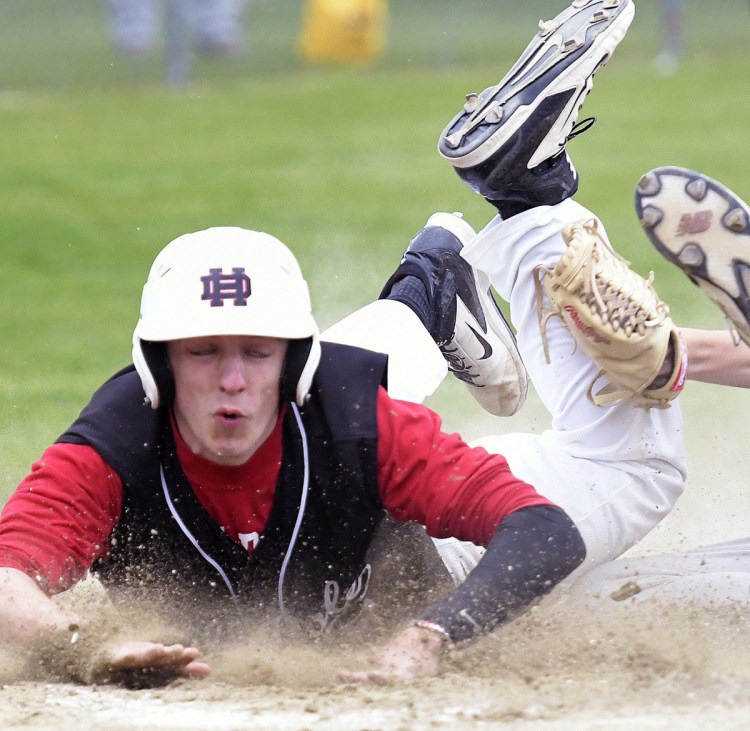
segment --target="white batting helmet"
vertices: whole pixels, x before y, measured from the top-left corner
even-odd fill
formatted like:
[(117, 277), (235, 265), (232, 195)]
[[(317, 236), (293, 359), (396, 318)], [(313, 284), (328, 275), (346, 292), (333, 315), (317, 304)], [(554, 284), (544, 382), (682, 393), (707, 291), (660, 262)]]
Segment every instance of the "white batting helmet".
[(248, 335), (280, 338), (290, 340), (282, 381), (282, 399), (304, 403), (320, 358), (319, 330), (312, 314), (308, 287), (295, 257), (283, 243), (269, 234), (235, 227), (216, 227), (180, 236), (169, 243), (156, 257), (143, 290), (139, 320), (133, 335), (133, 361), (153, 409), (171, 400), (174, 388), (163, 345), (165, 341), (213, 335)]

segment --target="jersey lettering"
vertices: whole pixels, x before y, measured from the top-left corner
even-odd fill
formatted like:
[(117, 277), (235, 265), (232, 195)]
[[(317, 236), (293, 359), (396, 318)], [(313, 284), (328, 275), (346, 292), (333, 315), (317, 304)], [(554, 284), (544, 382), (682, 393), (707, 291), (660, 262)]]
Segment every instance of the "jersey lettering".
[(251, 552), (256, 548), (259, 542), (260, 538), (259, 532), (255, 532), (248, 533), (238, 533), (238, 538), (241, 544), (246, 551)]
[(324, 588), (324, 611), (317, 614), (313, 619), (321, 631), (325, 631), (336, 621), (341, 619), (343, 615), (353, 613), (355, 604), (360, 605), (366, 596), (371, 576), (371, 565), (367, 564), (346, 592), (342, 598), (340, 594), (340, 587), (338, 581), (326, 581)]

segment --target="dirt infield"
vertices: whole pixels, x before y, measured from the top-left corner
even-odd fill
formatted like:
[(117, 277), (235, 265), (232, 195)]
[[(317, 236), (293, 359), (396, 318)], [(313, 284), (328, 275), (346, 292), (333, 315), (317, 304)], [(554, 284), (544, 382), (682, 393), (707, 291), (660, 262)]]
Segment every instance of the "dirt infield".
[(133, 729), (220, 729), (317, 730), (331, 731), (456, 728), (468, 731), (493, 728), (558, 729), (746, 728), (750, 704), (750, 632), (739, 614), (727, 611), (700, 611), (678, 606), (621, 613), (619, 617), (582, 618), (572, 611), (541, 606), (520, 620), (465, 649), (453, 651), (441, 675), (403, 687), (356, 687), (337, 684), (332, 678), (336, 668), (351, 665), (352, 658), (333, 649), (323, 653), (310, 647), (239, 646), (215, 660), (215, 674), (210, 681), (178, 681), (164, 688), (132, 691), (114, 687), (48, 683), (12, 677), (12, 663), (6, 663), (6, 682), (0, 689), (0, 727), (6, 729), (96, 728), (102, 731)]

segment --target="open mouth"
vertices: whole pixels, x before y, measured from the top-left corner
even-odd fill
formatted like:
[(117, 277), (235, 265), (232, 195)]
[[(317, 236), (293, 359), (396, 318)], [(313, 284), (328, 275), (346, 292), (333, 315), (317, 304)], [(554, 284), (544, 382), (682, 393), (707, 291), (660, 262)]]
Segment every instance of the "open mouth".
[(229, 422), (235, 422), (239, 421), (242, 417), (241, 412), (234, 410), (218, 410), (217, 415), (222, 421)]

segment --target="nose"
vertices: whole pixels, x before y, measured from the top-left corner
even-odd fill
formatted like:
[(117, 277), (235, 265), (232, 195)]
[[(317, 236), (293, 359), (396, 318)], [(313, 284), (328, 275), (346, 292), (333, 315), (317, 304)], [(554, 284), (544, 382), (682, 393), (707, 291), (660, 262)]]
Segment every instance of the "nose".
[(242, 359), (237, 356), (228, 356), (222, 360), (220, 379), (220, 386), (223, 391), (227, 393), (238, 393), (244, 390), (247, 386), (247, 382), (242, 364)]

